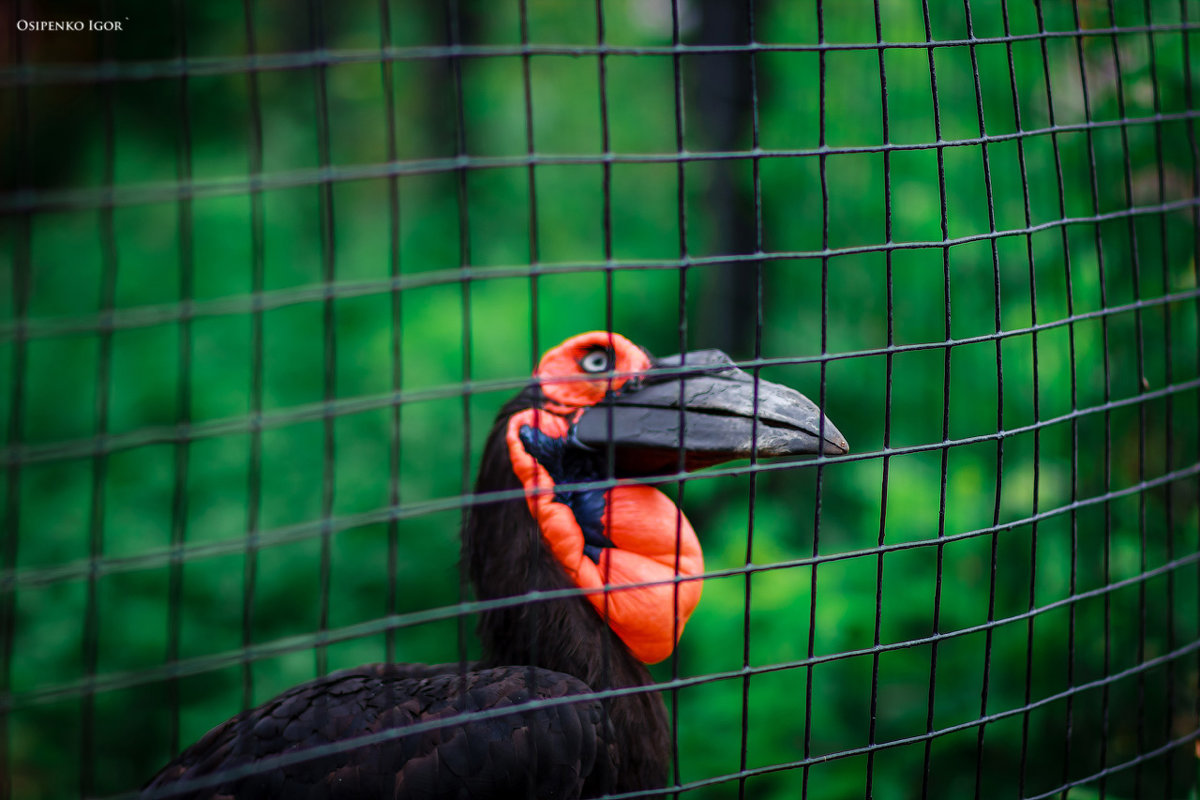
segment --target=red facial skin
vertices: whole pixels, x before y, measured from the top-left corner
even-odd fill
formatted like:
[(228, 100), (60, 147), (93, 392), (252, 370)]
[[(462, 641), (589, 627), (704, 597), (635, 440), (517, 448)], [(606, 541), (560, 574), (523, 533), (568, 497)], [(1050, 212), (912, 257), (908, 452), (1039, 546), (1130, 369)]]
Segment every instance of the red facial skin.
[[(603, 547), (597, 564), (584, 553), (584, 535), (570, 507), (554, 500), (554, 484), (549, 474), (525, 448), (518, 434), (523, 426), (530, 426), (553, 438), (566, 437), (572, 420), (584, 408), (601, 400), (609, 389), (619, 390), (630, 377), (650, 367), (650, 360), (643, 351), (623, 336), (600, 331), (575, 336), (544, 354), (535, 373), (547, 398), (544, 408), (520, 411), (509, 420), (507, 440), (514, 472), (525, 488), (528, 506), (546, 542), (570, 579), (582, 589), (595, 590), (585, 595), (636, 657), (648, 664), (668, 658), (701, 595), (700, 579), (676, 581), (677, 576), (695, 578), (704, 572), (701, 548), (689, 521), (665, 494), (647, 485), (617, 485), (605, 491), (604, 532), (616, 547)], [(615, 358), (611, 371), (594, 375), (585, 372), (579, 361), (598, 348), (610, 348)], [(651, 585), (620, 588), (645, 582)], [(633, 373), (613, 377), (612, 373)]]
[[(610, 388), (616, 392), (629, 380), (630, 374), (642, 373), (652, 365), (646, 353), (620, 334), (596, 331), (573, 336), (543, 355), (534, 373), (547, 399), (545, 408), (560, 414), (569, 414), (574, 410), (591, 406), (599, 402)], [(614, 357), (614, 363), (609, 371), (595, 375), (587, 374), (580, 365), (580, 360), (595, 349), (610, 349)]]

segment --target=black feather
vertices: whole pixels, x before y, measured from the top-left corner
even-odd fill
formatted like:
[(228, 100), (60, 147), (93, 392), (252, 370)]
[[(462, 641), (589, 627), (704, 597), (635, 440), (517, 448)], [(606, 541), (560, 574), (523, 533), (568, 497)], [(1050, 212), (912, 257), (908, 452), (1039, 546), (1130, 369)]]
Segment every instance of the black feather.
[[(521, 667), (478, 669), (460, 675), (458, 665), (377, 665), (346, 670), (296, 687), (281, 695), (282, 704), (267, 704), (237, 716), (212, 731), (146, 785), (144, 792), (158, 794), (180, 781), (215, 778), (208, 786), (169, 795), (184, 798), (240, 797), (359, 797), (442, 798), (523, 797), (530, 787), (534, 797), (579, 797), (595, 763), (584, 764), (579, 756), (589, 752), (596, 741), (613, 737), (598, 700), (588, 697), (588, 686), (570, 675)], [(339, 752), (320, 753), (321, 745), (440, 720), (448, 726)], [(542, 700), (580, 694), (580, 701), (561, 706), (515, 708), (502, 716), (472, 719), (469, 714), (511, 707), (515, 698)], [(301, 709), (305, 710), (290, 719), (282, 736), (261, 734), (273, 730), (271, 720), (280, 708)], [(271, 756), (300, 754), (313, 749), (314, 757), (281, 766), (271, 765)], [(238, 778), (220, 780), (221, 773), (257, 764), (265, 770)], [(396, 705), (388, 698), (405, 697), (406, 703)]]
[[(665, 708), (657, 692), (646, 690), (597, 700), (594, 690), (650, 686), (650, 675), (582, 596), (493, 608), (480, 614), (479, 629), (486, 658), (461, 674), (459, 665), (370, 665), (333, 674), (297, 687), (214, 728), (154, 776), (143, 789), (144, 797), (219, 798), (369, 798), (482, 800), (486, 798), (586, 798), (608, 793), (661, 788), (666, 782), (669, 742)], [(475, 506), (463, 530), (463, 559), (481, 600), (521, 596), (532, 590), (559, 590), (573, 587), (545, 544), (521, 497)], [(478, 495), (521, 488), (509, 461), (505, 436), (509, 416), (528, 406), (535, 394), (527, 392), (504, 408), (490, 434), (476, 485)], [(564, 453), (556, 467), (566, 483), (605, 475), (604, 464)], [(601, 519), (604, 500), (578, 491), (564, 498), (580, 518)], [(380, 741), (330, 752), (327, 745), (347, 746), (356, 736), (395, 732)], [(525, 704), (557, 698), (577, 698), (559, 705)], [(406, 735), (403, 730), (418, 723), (437, 727)], [(511, 709), (496, 716), (473, 717), (471, 712), (493, 712)], [(278, 764), (279, 756), (300, 757), (295, 763)], [(593, 538), (597, 548), (612, 543)]]

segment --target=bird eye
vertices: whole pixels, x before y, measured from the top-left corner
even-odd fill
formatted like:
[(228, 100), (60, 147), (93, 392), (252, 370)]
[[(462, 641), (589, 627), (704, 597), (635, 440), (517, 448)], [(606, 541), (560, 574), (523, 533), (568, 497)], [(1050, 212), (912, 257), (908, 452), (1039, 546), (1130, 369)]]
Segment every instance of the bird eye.
[(609, 370), (611, 357), (608, 351), (601, 349), (597, 349), (589, 352), (580, 359), (579, 364), (582, 369), (588, 373), (599, 373)]

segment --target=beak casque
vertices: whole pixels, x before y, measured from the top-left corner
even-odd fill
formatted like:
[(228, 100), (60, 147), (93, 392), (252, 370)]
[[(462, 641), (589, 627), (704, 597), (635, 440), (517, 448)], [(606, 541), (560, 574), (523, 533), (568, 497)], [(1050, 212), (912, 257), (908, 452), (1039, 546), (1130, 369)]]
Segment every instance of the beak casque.
[(573, 433), (579, 443), (596, 450), (614, 447), (617, 473), (631, 477), (677, 472), (683, 453), (683, 468), (689, 471), (740, 458), (797, 455), (839, 455), (849, 452), (846, 439), (811, 400), (792, 388), (754, 378), (736, 366), (726, 354), (716, 349), (658, 358), (640, 381), (630, 381), (618, 392), (586, 410), (577, 419)]

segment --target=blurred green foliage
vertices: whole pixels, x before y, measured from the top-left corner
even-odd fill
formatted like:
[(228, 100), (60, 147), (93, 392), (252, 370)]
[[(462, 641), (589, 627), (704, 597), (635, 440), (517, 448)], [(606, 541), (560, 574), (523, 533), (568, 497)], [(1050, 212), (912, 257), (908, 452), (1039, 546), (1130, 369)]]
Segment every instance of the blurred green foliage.
[[(1029, 797), (1156, 751), (1156, 756), (1070, 792), (1071, 798), (1194, 794), (1192, 747), (1159, 748), (1196, 730), (1199, 480), (1195, 76), (1197, 3), (1098, 3), (973, 2), (930, 2), (929, 32), (937, 81), (936, 114), (928, 48), (764, 49), (756, 55), (758, 156), (747, 126), (732, 158), (676, 162), (677, 136), (689, 154), (712, 151), (708, 119), (695, 111), (711, 54), (671, 55), (670, 5), (632, 0), (602, 2), (603, 39), (618, 50), (597, 58), (597, 12), (591, 4), (528, 0), (528, 41), (563, 48), (528, 58), (532, 132), (527, 128), (519, 3), (462, 2), (457, 22), (462, 40), (497, 53), (460, 59), (461, 97), (448, 59), (414, 57), (447, 41), (446, 9), (425, 2), (324, 4), (320, 11), (281, 2), (113, 3), (16, 6), (26, 19), (125, 18), (121, 34), (7, 33), (19, 59), (31, 65), (162, 62), (184, 55), (182, 75), (101, 82), (44, 79), (25, 89), (3, 68), (5, 182), (52, 200), (20, 214), (21, 194), (4, 194), (0, 361), (6, 460), (4, 598), (14, 615), (7, 677), (9, 780), (16, 798), (106, 795), (135, 789), (177, 749), (238, 710), (326, 670), (377, 660), (452, 661), (474, 621), (449, 614), (419, 625), (403, 615), (458, 603), (457, 510), (493, 415), (546, 346), (607, 323), (658, 353), (712, 346), (716, 314), (746, 335), (731, 356), (754, 358), (754, 317), (724, 304), (709, 257), (724, 254), (710, 190), (725, 169), (753, 222), (756, 188), (764, 259), (732, 268), (762, 296), (760, 357), (785, 361), (761, 373), (820, 397), (858, 458), (687, 482), (679, 491), (716, 571), (752, 563), (770, 569), (710, 579), (677, 655), (657, 676), (722, 676), (674, 691), (681, 782), (709, 781), (689, 797), (737, 797), (742, 767), (747, 797)], [(826, 43), (926, 42), (920, 3), (824, 3)], [(761, 1), (756, 38), (767, 45), (818, 43), (815, 4)], [(227, 59), (308, 51), (366, 55), (295, 70), (222, 68)], [(363, 168), (362, 178), (316, 184), (324, 155), (334, 170)], [(681, 4), (685, 42), (707, 6)], [(684, 131), (676, 127), (676, 66), (684, 100)], [(412, 48), (381, 67), (379, 46)], [(171, 187), (191, 177), (200, 190), (178, 199)], [(455, 169), (460, 147), (480, 168)], [(589, 163), (607, 144), (617, 163)], [(529, 148), (553, 163), (523, 164)], [(258, 163), (266, 189), (246, 180)]]

